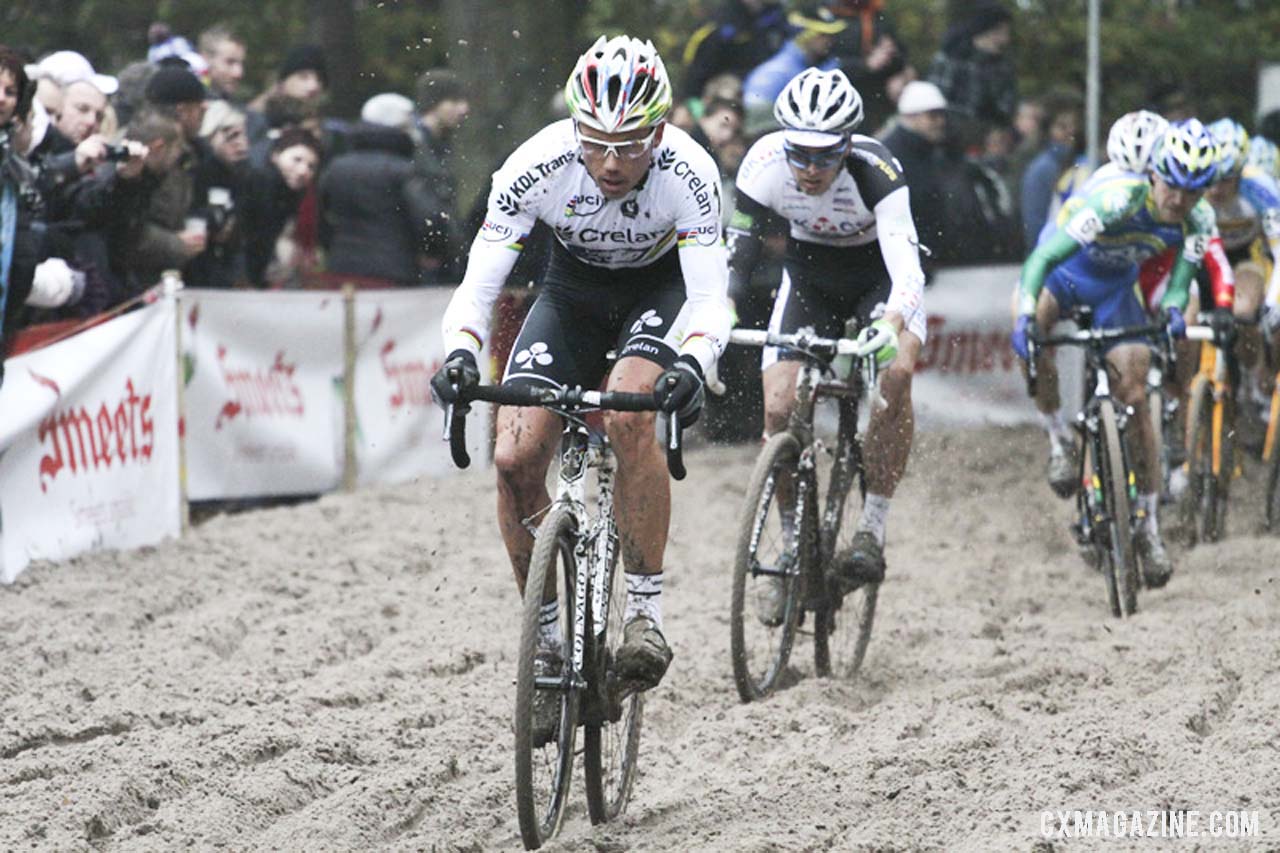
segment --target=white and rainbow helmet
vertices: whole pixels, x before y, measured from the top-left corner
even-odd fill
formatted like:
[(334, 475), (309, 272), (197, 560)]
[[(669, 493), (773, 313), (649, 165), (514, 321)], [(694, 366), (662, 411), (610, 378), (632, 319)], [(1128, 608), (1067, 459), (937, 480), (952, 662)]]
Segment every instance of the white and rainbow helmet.
[(1153, 155), (1161, 143), (1168, 127), (1168, 121), (1156, 113), (1145, 110), (1139, 110), (1122, 115), (1112, 126), (1108, 136), (1106, 149), (1109, 160), (1125, 171), (1142, 175), (1147, 172)]
[(571, 117), (580, 125), (604, 133), (619, 133), (653, 126), (662, 122), (673, 105), (672, 89), (663, 63), (651, 41), (622, 36), (611, 38), (601, 36), (579, 59), (565, 86), (565, 96)]

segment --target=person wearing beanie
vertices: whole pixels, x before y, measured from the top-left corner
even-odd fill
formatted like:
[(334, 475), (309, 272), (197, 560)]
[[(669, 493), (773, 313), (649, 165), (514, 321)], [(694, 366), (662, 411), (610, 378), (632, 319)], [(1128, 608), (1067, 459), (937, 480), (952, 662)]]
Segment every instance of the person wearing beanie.
[(452, 137), (469, 115), (469, 102), (461, 81), (456, 73), (447, 69), (430, 69), (419, 77), (415, 94), (418, 113), (415, 134), (414, 172), (426, 194), (427, 223), (422, 245), (423, 265), (421, 278), (426, 283), (448, 283), (457, 280), (462, 271), (459, 256), (464, 241), (457, 210), (457, 180), (452, 164)]
[(279, 70), (278, 77), (278, 85), (284, 94), (303, 99), (318, 99), (328, 87), (327, 65), (322, 49), (315, 45), (298, 45), (289, 50)]
[(148, 82), (145, 91), (146, 101), (154, 108), (172, 117), (179, 122), (188, 141), (198, 138), (205, 111), (206, 90), (198, 77), (190, 69), (176, 65), (165, 65), (157, 69)]
[(934, 57), (927, 76), (945, 95), (958, 121), (961, 144), (967, 148), (977, 146), (990, 126), (1011, 126), (1018, 102), (1014, 65), (1008, 54), (1012, 38), (1012, 13), (998, 0), (979, 0), (968, 8), (964, 17), (955, 21), (944, 36), (942, 47)]
[(431, 194), (413, 168), (414, 145), (408, 131), (412, 124), (412, 101), (391, 92), (373, 96), (361, 111), (362, 121), (352, 127), (347, 138), (352, 149), (332, 159), (320, 182), (320, 244), (326, 249), (328, 272), (366, 282), (402, 286), (418, 283), (418, 257), (426, 237), (427, 221), (434, 213), (428, 206)]

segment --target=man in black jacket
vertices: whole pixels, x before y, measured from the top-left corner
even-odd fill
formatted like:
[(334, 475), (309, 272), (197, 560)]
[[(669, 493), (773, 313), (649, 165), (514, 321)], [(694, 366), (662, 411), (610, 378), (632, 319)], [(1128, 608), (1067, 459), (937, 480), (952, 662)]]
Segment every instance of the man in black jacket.
[(352, 126), (348, 139), (351, 150), (333, 159), (320, 181), (321, 228), (320, 239), (327, 252), (328, 271), (398, 285), (416, 284), (418, 277), (418, 257), (428, 230), (427, 221), (433, 214), (429, 193), (422, 178), (413, 171), (414, 144), (406, 129), (412, 121), (412, 103), (401, 96), (386, 94), (373, 96), (362, 111), (362, 121)]

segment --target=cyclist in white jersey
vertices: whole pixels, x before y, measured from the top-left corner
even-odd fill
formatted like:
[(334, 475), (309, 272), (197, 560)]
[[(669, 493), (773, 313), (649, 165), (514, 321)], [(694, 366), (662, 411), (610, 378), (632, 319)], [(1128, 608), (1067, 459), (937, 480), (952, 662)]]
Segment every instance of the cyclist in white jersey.
[[(475, 359), (488, 335), (494, 302), (536, 219), (548, 224), (556, 237), (548, 272), (512, 350), (503, 382), (596, 388), (608, 376), (608, 390), (657, 394), (665, 412), (678, 411), (686, 425), (696, 418), (703, 401), (703, 373), (715, 363), (731, 328), (718, 170), (710, 155), (684, 132), (663, 122), (673, 101), (664, 65), (650, 42), (623, 36), (599, 39), (578, 61), (564, 90), (571, 117), (549, 125), (518, 148), (494, 175), (485, 221), (471, 247), (466, 273), (442, 320), (448, 359), (432, 384), (445, 401), (458, 385), (480, 382)], [(670, 488), (663, 454), (655, 438), (654, 414), (609, 412), (605, 417), (606, 430), (617, 459), (616, 504), (628, 592), (623, 642), (616, 660), (621, 678), (650, 688), (659, 682), (673, 657), (662, 632), (661, 597), (664, 552), (668, 533)], [(524, 523), (550, 503), (544, 477), (558, 446), (560, 418), (540, 408), (501, 408), (498, 413), (495, 464), (498, 472), (499, 524), (519, 586), (523, 587), (534, 539)], [(540, 656), (544, 671), (554, 672), (562, 659), (554, 588), (547, 589)], [(616, 350), (616, 363), (609, 371), (605, 355)]]
[[(866, 341), (883, 328), (893, 331), (893, 341), (875, 355), (883, 369), (881, 390), (888, 407), (872, 412), (866, 440), (868, 492), (851, 549), (835, 558), (834, 579), (843, 586), (883, 579), (885, 524), (889, 502), (906, 467), (914, 426), (911, 390), (914, 367), (926, 335), (922, 272), (908, 192), (900, 164), (878, 140), (852, 133), (864, 117), (861, 98), (842, 71), (809, 69), (794, 77), (775, 102), (775, 117), (784, 129), (764, 136), (749, 151), (737, 176), (737, 208), (729, 224), (731, 297), (740, 298), (756, 263), (763, 227), (771, 211), (786, 218), (790, 224), (783, 274), (770, 322), (770, 331), (788, 333), (810, 325), (822, 336), (840, 337), (848, 318), (857, 317)], [(803, 355), (793, 351), (766, 349), (762, 359), (766, 433), (785, 429), (794, 399), (795, 384)]]

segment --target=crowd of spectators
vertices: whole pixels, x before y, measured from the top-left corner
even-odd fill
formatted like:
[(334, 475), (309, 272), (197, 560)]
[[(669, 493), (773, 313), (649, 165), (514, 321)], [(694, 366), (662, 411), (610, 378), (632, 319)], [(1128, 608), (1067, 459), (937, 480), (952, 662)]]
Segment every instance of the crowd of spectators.
[[(461, 201), (451, 159), (451, 138), (467, 117), (470, 101), (455, 73), (441, 68), (423, 73), (414, 92), (377, 94), (352, 122), (325, 115), (328, 62), (319, 47), (303, 44), (288, 50), (270, 85), (250, 100), (245, 97), (246, 42), (227, 26), (213, 25), (191, 42), (158, 23), (150, 28), (148, 56), (111, 75), (98, 73), (84, 55), (64, 50), (38, 56), (0, 45), (0, 236), (4, 332), (35, 322), (88, 316), (137, 297), (167, 269), (180, 269), (189, 285), (221, 288), (298, 286), (302, 281), (400, 286), (457, 282), (487, 193)], [(895, 30), (890, 0), (723, 0), (716, 14), (693, 34), (680, 57), (667, 58), (680, 95), (670, 119), (709, 149), (722, 171), (729, 215), (735, 174), (751, 142), (773, 129), (772, 100), (792, 76), (807, 67), (842, 68), (862, 94), (866, 118), (859, 131), (883, 140), (903, 165), (928, 266), (1021, 260), (1057, 203), (1082, 175), (1082, 98), (1073, 91), (1020, 94), (1010, 55), (1014, 16), (1000, 0), (963, 3), (928, 62), (915, 62)], [(1173, 87), (1153, 95), (1152, 107), (1174, 118), (1186, 95)], [(533, 239), (518, 272), (530, 279), (540, 253)]]
[(224, 25), (212, 26), (193, 43), (159, 23), (150, 29), (148, 56), (112, 75), (101, 73), (80, 53), (64, 50), (38, 55), (0, 44), (0, 350), (26, 325), (84, 318), (133, 302), (173, 268), (192, 286), (222, 288), (292, 287), (304, 282), (349, 281), (382, 287), (457, 281), (464, 238), (456, 216), (457, 187), (450, 164), (449, 138), (467, 116), (469, 102), (456, 75), (440, 68), (421, 75), (415, 100), (391, 92), (370, 98), (355, 122), (326, 117), (327, 61), (319, 47), (302, 44), (288, 50), (271, 85), (250, 101), (241, 94), (247, 58), (246, 41)]

